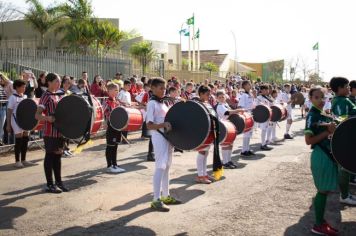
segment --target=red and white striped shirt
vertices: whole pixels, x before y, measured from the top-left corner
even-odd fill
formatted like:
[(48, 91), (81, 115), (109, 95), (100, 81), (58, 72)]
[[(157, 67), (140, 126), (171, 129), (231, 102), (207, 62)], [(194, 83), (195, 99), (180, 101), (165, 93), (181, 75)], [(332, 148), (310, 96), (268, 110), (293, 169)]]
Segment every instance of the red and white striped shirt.
[[(57, 93), (52, 93), (47, 90), (47, 91), (43, 93), (41, 97), (39, 102), (39, 106), (45, 110), (43, 111), (46, 116), (54, 116), (56, 107), (57, 107), (59, 100), (64, 96)], [(44, 136), (47, 137), (52, 137), (57, 138), (62, 137), (62, 136), (58, 130), (54, 127), (53, 123), (46, 121), (45, 120), (44, 125)]]

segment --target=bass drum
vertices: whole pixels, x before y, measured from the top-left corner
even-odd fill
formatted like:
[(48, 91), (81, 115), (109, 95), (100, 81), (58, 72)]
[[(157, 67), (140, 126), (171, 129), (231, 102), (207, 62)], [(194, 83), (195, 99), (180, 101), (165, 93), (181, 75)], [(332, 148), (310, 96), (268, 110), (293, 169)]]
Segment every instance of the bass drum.
[(354, 147), (356, 143), (356, 117), (352, 117), (344, 121), (338, 125), (332, 137), (331, 142), (331, 151), (337, 163), (341, 166), (346, 170), (352, 173), (356, 173), (356, 157)]
[(38, 100), (28, 99), (23, 99), (18, 105), (16, 112), (16, 122), (19, 127), (24, 130), (27, 131), (37, 130), (38, 131), (42, 129), (44, 125), (44, 121), (40, 121), (40, 123), (35, 117), (35, 115), (37, 111), (38, 104)]
[(300, 106), (304, 104), (305, 103), (305, 99), (304, 95), (300, 92), (296, 92), (298, 93), (295, 93), (292, 95), (291, 96), (292, 105), (300, 105)]
[(274, 122), (284, 121), (288, 116), (287, 110), (284, 106), (280, 105), (272, 105), (271, 108), (272, 112), (271, 121)]
[(234, 141), (236, 137), (237, 133), (236, 134), (236, 129), (233, 123), (227, 120), (220, 120), (219, 123), (219, 132), (220, 130), (219, 139), (219, 144), (222, 146), (226, 146), (231, 145)]
[(262, 123), (266, 122), (270, 119), (272, 115), (272, 111), (268, 106), (261, 104), (259, 105), (257, 105), (252, 111), (253, 118), (255, 122)]
[(54, 125), (58, 130), (65, 138), (72, 139), (78, 139), (84, 136), (84, 134), (88, 131), (89, 123), (91, 119), (93, 110), (92, 107), (87, 100), (82, 96), (72, 94), (74, 95), (65, 96), (59, 101), (55, 111), (55, 120)]
[(193, 101), (189, 101), (185, 102), (179, 102), (172, 106), (167, 113), (165, 119), (166, 122), (170, 122), (172, 126), (172, 131), (165, 133), (166, 137), (171, 144), (177, 148), (183, 150), (200, 150), (204, 149), (213, 143), (214, 137), (212, 122), (210, 116), (210, 112), (204, 105), (199, 102)]
[(253, 127), (254, 125), (254, 121), (252, 115), (246, 112), (244, 112), (240, 114), (231, 114), (228, 118), (229, 121), (236, 127), (237, 135), (242, 133), (250, 131)]
[(91, 129), (91, 134), (96, 134), (99, 130), (104, 120), (104, 113), (101, 104), (99, 100), (93, 96), (91, 97), (93, 104), (92, 120)]
[(111, 113), (109, 118), (111, 126), (115, 129), (119, 131), (136, 131), (140, 129), (141, 129), (143, 122), (143, 116), (140, 110), (134, 108), (120, 107), (115, 107), (117, 108), (113, 109)]

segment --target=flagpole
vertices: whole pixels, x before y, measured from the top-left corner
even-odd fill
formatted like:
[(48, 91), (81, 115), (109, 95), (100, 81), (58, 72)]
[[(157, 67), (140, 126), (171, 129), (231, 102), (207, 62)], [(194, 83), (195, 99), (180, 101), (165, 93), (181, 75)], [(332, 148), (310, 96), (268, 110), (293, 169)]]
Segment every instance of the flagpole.
[(197, 61), (198, 59), (197, 64), (197, 70), (200, 71), (200, 30), (199, 30), (198, 45), (198, 58)]
[(190, 24), (188, 27), (189, 34), (188, 37), (188, 71), (191, 71), (191, 49), (190, 40), (191, 42), (190, 37)]
[(195, 21), (194, 12), (193, 15), (193, 37), (192, 41), (193, 45), (193, 56), (192, 54), (193, 67), (192, 71), (195, 71), (196, 67), (195, 60)]
[(319, 41), (318, 43), (317, 56), (317, 71), (318, 77), (320, 77), (319, 74)]
[(182, 23), (180, 33), (179, 32), (180, 36), (180, 49), (178, 59), (178, 68), (176, 69), (181, 70), (182, 68), (182, 31), (184, 23)]

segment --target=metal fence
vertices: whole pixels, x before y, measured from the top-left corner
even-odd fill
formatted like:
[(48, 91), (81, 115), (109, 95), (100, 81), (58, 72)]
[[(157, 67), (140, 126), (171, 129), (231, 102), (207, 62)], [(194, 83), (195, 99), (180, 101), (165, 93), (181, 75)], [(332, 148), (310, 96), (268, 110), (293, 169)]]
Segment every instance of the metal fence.
[(92, 76), (99, 74), (105, 79), (111, 79), (118, 72), (120, 72), (127, 76), (132, 74), (132, 60), (130, 60), (128, 56), (120, 53), (113, 54), (103, 57), (99, 57), (91, 55), (83, 55), (75, 54), (61, 50), (47, 50), (27, 48), (8, 48), (4, 49), (0, 49), (0, 66), (2, 66), (2, 70), (11, 74), (15, 74), (19, 75), (24, 68), (29, 68), (33, 70), (37, 76), (40, 72), (45, 71), (54, 72), (63, 75), (69, 75), (77, 78), (81, 78), (81, 73), (85, 71)]

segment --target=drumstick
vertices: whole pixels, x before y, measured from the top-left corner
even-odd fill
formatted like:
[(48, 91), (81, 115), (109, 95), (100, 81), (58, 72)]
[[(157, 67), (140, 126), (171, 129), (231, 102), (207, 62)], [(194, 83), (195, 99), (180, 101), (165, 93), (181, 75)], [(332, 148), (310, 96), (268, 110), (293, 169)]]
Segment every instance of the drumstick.
[(125, 136), (121, 134), (122, 139), (124, 139), (129, 145), (130, 148), (131, 146), (131, 144)]

